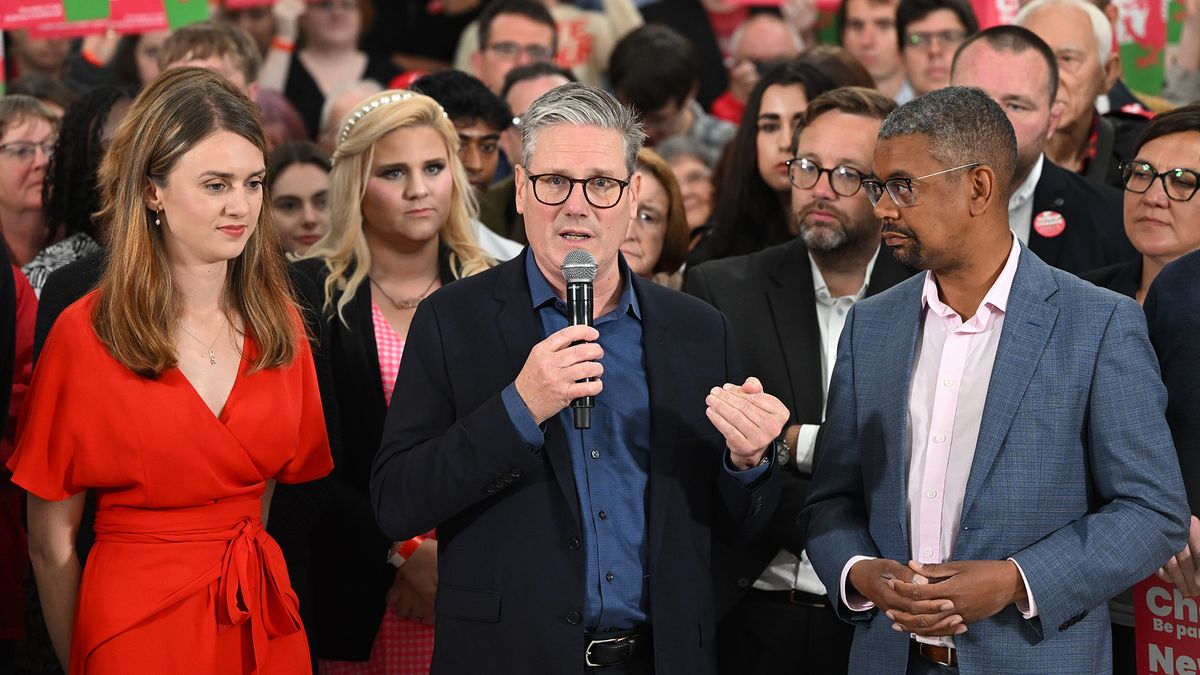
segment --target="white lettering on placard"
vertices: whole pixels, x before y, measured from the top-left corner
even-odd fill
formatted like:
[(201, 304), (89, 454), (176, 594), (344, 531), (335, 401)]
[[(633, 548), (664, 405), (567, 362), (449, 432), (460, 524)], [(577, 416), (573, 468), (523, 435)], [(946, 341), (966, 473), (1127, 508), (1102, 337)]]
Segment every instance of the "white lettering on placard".
[[(1184, 596), (1176, 589), (1169, 595), (1165, 589), (1155, 586), (1147, 590), (1146, 603), (1152, 614), (1159, 617), (1165, 617), (1173, 613), (1176, 621), (1188, 621), (1192, 623), (1200, 623), (1200, 611), (1195, 600)], [(1187, 615), (1186, 620), (1184, 614), (1186, 610)]]
[(1174, 658), (1174, 647), (1166, 647), (1165, 650), (1159, 645), (1153, 643), (1149, 645), (1149, 668), (1151, 673), (1161, 673), (1165, 675), (1196, 675), (1198, 664), (1196, 659), (1185, 655)]

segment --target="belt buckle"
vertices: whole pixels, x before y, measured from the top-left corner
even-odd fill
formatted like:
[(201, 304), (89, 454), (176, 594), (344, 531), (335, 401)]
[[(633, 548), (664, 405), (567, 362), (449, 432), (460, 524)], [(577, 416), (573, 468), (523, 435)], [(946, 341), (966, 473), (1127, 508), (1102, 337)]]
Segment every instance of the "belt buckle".
[[(926, 645), (921, 650), (923, 656), (930, 661), (938, 665), (946, 667), (954, 666), (956, 662), (955, 658), (955, 647), (938, 645)], [(937, 659), (931, 654), (940, 649), (944, 649), (946, 655), (945, 660)]]
[(629, 636), (619, 637), (595, 640), (590, 640), (585, 652), (585, 664), (590, 667), (604, 667), (605, 664), (600, 664), (594, 663), (591, 659), (591, 653), (594, 646), (598, 644), (614, 643), (628, 640)]

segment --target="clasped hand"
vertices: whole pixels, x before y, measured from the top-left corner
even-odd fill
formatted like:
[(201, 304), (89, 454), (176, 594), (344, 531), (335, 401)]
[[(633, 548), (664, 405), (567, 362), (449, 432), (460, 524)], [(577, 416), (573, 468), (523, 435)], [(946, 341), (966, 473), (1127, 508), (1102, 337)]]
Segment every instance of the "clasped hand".
[(720, 387), (714, 387), (706, 398), (706, 414), (716, 429), (724, 436), (732, 464), (739, 469), (751, 468), (760, 462), (764, 452), (779, 435), (788, 418), (788, 409), (775, 397), (766, 393), (758, 379), (750, 376), (741, 386), (727, 383)]
[[(537, 424), (541, 424), (555, 415), (576, 398), (599, 395), (603, 388), (600, 378), (604, 368), (599, 362), (603, 355), (603, 348), (594, 342), (600, 337), (598, 331), (591, 326), (577, 325), (567, 327), (552, 334), (534, 346), (515, 382), (517, 392)], [(593, 381), (579, 381), (591, 377)]]
[(850, 569), (849, 578), (852, 587), (877, 606), (893, 622), (893, 630), (929, 637), (957, 635), (966, 632), (970, 624), (994, 615), (1010, 604), (1027, 600), (1024, 583), (1016, 564), (1010, 561), (956, 561), (934, 564), (922, 564), (912, 561), (906, 566), (889, 559), (861, 560)]

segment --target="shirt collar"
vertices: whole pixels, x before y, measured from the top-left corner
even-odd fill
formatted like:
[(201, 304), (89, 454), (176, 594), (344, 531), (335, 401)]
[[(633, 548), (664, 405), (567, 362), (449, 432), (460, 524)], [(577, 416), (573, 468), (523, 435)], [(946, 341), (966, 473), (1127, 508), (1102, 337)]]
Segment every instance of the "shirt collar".
[[(974, 316), (963, 325), (971, 328), (973, 332), (981, 331), (988, 327), (994, 314), (1004, 314), (1019, 261), (1021, 246), (1015, 234), (1012, 232), (1012, 242), (1008, 258), (998, 277), (983, 299)], [(940, 300), (933, 271), (927, 271), (922, 296), (922, 308), (928, 308), (944, 319), (955, 321), (960, 318), (954, 310)]]
[[(808, 252), (812, 272), (815, 295), (818, 301), (828, 304), (837, 298), (830, 297), (827, 284), (812, 254)], [(863, 283), (859, 290), (850, 297), (855, 303), (865, 297), (874, 266), (877, 260), (881, 246), (876, 249), (866, 267)]]
[(1025, 180), (1013, 193), (1009, 200), (1008, 207), (1010, 211), (1020, 208), (1032, 198), (1041, 175), (1043, 169), (1044, 159), (1044, 154), (1040, 154), (1038, 158)]
[[(525, 271), (531, 294), (532, 306), (536, 310), (560, 300), (536, 263), (532, 249), (526, 251), (525, 262)], [(633, 286), (630, 270), (622, 254), (618, 253), (618, 264), (622, 282), (622, 290), (616, 311), (620, 316), (630, 311), (636, 319), (641, 320), (640, 308)]]

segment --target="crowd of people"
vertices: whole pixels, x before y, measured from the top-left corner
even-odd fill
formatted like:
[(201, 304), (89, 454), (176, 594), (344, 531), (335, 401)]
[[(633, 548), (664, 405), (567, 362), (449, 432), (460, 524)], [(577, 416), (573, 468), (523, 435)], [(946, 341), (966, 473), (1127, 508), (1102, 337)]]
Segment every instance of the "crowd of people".
[(1131, 586), (1154, 573), (1187, 597), (1200, 594), (1200, 408), (1195, 389), (1200, 342), (1200, 4), (1189, 2), (1162, 92), (1152, 96), (1125, 87), (1113, 36), (1120, 9), (1105, 0), (1031, 0), (1009, 25), (981, 27), (968, 0), (842, 0), (833, 19), (837, 44), (820, 44), (815, 4), (668, 0), (451, 0), (423, 5), (346, 0), (277, 0), (169, 31), (61, 40), (6, 33), (8, 93), (0, 98), (0, 232), (11, 273), (0, 274), (1, 409), (9, 412), (0, 447), (0, 672), (27, 673), (748, 673), (1136, 673)]

